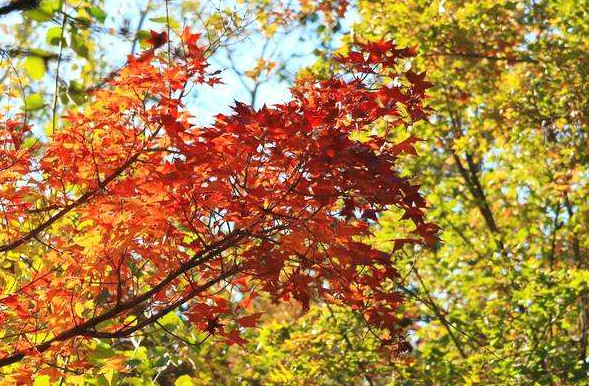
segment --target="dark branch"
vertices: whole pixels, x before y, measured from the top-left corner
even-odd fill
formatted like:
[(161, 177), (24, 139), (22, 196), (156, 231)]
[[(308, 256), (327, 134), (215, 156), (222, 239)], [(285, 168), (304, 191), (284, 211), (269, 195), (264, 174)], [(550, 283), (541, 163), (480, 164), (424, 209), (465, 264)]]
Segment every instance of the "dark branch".
[[(126, 311), (130, 310), (151, 298), (161, 291), (169, 284), (180, 276), (194, 268), (218, 256), (224, 251), (234, 246), (243, 238), (247, 237), (248, 233), (240, 230), (227, 235), (224, 239), (210, 245), (195, 255), (191, 259), (169, 274), (159, 283), (148, 291), (126, 302), (122, 302), (113, 308), (70, 329), (62, 332), (44, 343), (35, 346), (34, 351), (43, 352), (48, 350), (53, 343), (68, 340), (80, 336), (106, 336), (95, 331), (96, 326), (101, 323), (114, 318)], [(221, 274), (217, 277), (194, 289), (191, 293), (194, 296), (237, 272), (235, 267)], [(0, 368), (21, 361), (30, 350), (17, 352), (0, 360)], [(167, 307), (155, 315), (148, 319), (151, 324), (173, 309), (182, 304), (178, 301), (173, 304), (174, 308)], [(142, 322), (139, 328), (133, 327), (113, 334), (127, 336), (140, 328), (145, 326), (149, 323)]]
[(0, 8), (0, 15), (8, 14), (12, 12), (19, 11), (24, 11), (33, 9), (38, 7), (40, 3), (40, 0), (19, 0), (11, 2), (11, 3)]

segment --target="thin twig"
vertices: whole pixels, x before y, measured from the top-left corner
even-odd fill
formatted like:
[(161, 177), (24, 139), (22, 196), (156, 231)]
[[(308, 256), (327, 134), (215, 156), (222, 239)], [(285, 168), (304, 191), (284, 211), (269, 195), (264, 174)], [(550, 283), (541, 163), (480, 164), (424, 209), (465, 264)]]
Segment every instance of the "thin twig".
[(59, 47), (59, 52), (57, 60), (56, 72), (55, 79), (55, 87), (53, 100), (52, 113), (52, 119), (51, 134), (55, 132), (57, 116), (56, 118), (57, 107), (57, 103), (59, 91), (59, 75), (60, 67), (62, 59), (63, 51), (63, 47), (64, 33), (67, 20), (67, 17), (64, 13), (65, 1), (61, 1), (61, 10), (63, 21), (62, 19)]

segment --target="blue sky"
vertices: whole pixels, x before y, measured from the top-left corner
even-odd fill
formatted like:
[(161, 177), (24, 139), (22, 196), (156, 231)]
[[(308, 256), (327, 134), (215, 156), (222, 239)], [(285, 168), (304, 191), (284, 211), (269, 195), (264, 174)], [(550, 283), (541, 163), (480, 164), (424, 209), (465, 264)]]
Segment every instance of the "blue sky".
[[(211, 70), (222, 70), (221, 76), (224, 84), (218, 85), (213, 89), (206, 87), (197, 88), (189, 106), (200, 124), (212, 123), (212, 117), (219, 113), (229, 113), (234, 100), (250, 103), (250, 93), (243, 85), (242, 79), (232, 70), (225, 50), (219, 50), (210, 60)], [(108, 16), (103, 27), (104, 32), (94, 33), (94, 37), (99, 43), (99, 48), (105, 55), (106, 67), (101, 70), (107, 75), (111, 70), (123, 66), (131, 49), (131, 42), (115, 34), (108, 34), (109, 29), (119, 29), (124, 19), (128, 19), (131, 33), (136, 31), (139, 19), (140, 11), (144, 9), (149, 0), (105, 0), (104, 9)], [(319, 45), (319, 39), (307, 30), (300, 28), (286, 36), (280, 33), (276, 35), (279, 39), (270, 41), (266, 51), (274, 53), (272, 59), (280, 63), (293, 54), (297, 54), (296, 58), (289, 58), (286, 64), (289, 73), (294, 74), (301, 68), (312, 64), (315, 60), (313, 50)], [(261, 54), (265, 41), (264, 37), (259, 34), (254, 34), (233, 46), (233, 58), (240, 71), (251, 69)], [(259, 87), (256, 103), (257, 108), (264, 104), (270, 105), (286, 101), (290, 98), (289, 79), (283, 80), (274, 77)], [(46, 30), (60, 26), (55, 22), (33, 23), (35, 34), (26, 48), (39, 48), (54, 52), (58, 51), (57, 47), (50, 46), (44, 41)], [(23, 20), (19, 13), (14, 13), (0, 20), (0, 48), (12, 48), (17, 44), (10, 35), (1, 31), (8, 31)], [(243, 15), (244, 5), (232, 0), (209, 0), (203, 3), (210, 8), (229, 9)], [(143, 30), (162, 30), (165, 25), (149, 20), (155, 18), (165, 16), (165, 8), (160, 6), (158, 10), (150, 12), (142, 27)], [(84, 64), (67, 61), (62, 63), (60, 71), (60, 79), (66, 82), (76, 78), (78, 72), (73, 68)], [(183, 0), (170, 2), (171, 17), (183, 25), (195, 21), (183, 19), (179, 7), (182, 3), (195, 3), (194, 0)], [(51, 76), (47, 76), (39, 86), (46, 91), (46, 104), (53, 93), (55, 62), (48, 68)], [(352, 9), (342, 22), (344, 32), (349, 31), (350, 25), (357, 19), (357, 15)], [(66, 11), (70, 14), (75, 14), (71, 5), (66, 5)], [(153, 4), (158, 4), (161, 0), (152, 0)]]

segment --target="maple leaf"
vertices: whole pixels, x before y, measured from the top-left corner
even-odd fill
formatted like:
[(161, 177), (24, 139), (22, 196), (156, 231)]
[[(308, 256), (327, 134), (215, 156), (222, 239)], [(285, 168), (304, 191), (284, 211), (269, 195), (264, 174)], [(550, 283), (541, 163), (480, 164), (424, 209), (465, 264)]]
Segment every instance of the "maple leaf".
[(206, 325), (205, 330), (206, 331), (211, 334), (215, 334), (218, 330), (222, 330), (224, 326), (224, 324), (220, 323), (219, 318), (218, 316), (213, 318), (209, 318)]
[[(147, 39), (146, 42), (151, 45), (153, 51), (154, 50), (162, 46), (167, 42), (168, 42), (168, 35), (166, 31), (159, 32), (153, 31), (155, 30), (149, 30), (150, 36), (151, 37)], [(192, 37), (191, 35), (190, 40), (192, 43)]]
[(425, 71), (421, 73), (416, 73), (410, 70), (405, 73), (406, 78), (413, 84), (415, 91), (419, 93), (423, 93), (426, 89), (431, 87), (434, 85), (432, 83), (425, 81), (426, 73)]
[(264, 314), (262, 312), (258, 312), (247, 316), (236, 319), (236, 321), (240, 326), (245, 327), (255, 327), (259, 321), (260, 317)]
[(241, 337), (239, 331), (237, 330), (233, 330), (228, 333), (222, 334), (226, 337), (225, 342), (229, 346), (237, 344), (239, 345), (243, 345), (248, 342), (247, 341)]
[(410, 137), (403, 141), (398, 143), (397, 144), (393, 146), (393, 151), (396, 153), (407, 153), (416, 156), (418, 155), (416, 150), (414, 146), (415, 143), (419, 141), (424, 141), (421, 139), (416, 137), (410, 136)]
[(392, 240), (394, 241), (393, 253), (397, 251), (398, 250), (402, 249), (404, 245), (410, 244), (414, 244), (418, 242), (420, 240), (409, 238), (405, 238), (401, 239), (396, 239)]

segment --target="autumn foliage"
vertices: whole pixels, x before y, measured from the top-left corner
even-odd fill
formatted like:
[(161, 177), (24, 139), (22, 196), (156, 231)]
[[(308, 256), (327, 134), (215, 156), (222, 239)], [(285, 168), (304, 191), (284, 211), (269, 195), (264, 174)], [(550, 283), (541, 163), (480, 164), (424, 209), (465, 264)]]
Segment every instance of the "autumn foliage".
[(202, 331), (229, 344), (242, 343), (240, 328), (255, 326), (260, 314), (248, 314), (248, 303), (260, 292), (269, 293), (275, 301), (297, 300), (305, 310), (314, 299), (347, 306), (361, 313), (370, 328), (380, 331), (384, 343), (397, 343), (402, 339), (395, 314), (402, 299), (392, 285), (398, 277), (389, 254), (374, 249), (366, 242), (372, 225), (386, 209), (397, 208), (416, 230), (397, 244), (432, 242), (438, 229), (424, 220), (425, 203), (416, 185), (396, 171), (397, 160), (405, 153), (414, 154), (414, 137), (398, 144), (368, 127), (375, 122), (386, 122), (387, 132), (425, 118), (424, 91), (428, 85), (420, 74), (398, 72), (397, 61), (416, 55), (413, 49), (397, 49), (390, 41), (362, 44), (338, 59), (330, 80), (303, 79), (293, 87), (291, 102), (257, 110), (236, 102), (231, 115), (217, 115), (212, 126), (197, 126), (185, 101), (194, 85), (213, 86), (221, 81), (207, 66), (205, 49), (197, 45), (198, 35), (185, 31), (179, 42), (183, 54), (173, 59), (166, 55), (167, 34), (153, 34), (151, 50), (133, 58), (106, 87), (93, 93), (90, 104), (65, 113), (59, 126), (46, 142), (32, 139), (31, 128), (20, 115), (4, 117), (0, 127), (0, 252), (9, 259), (23, 259), (31, 268), (28, 273), (14, 272), (13, 281), (0, 296), (0, 319), (3, 336), (0, 346), (0, 366), (27, 360), (29, 367), (15, 372), (15, 379), (26, 383), (30, 374), (40, 369), (57, 377), (60, 369), (45, 366), (59, 357), (73, 357), (67, 366), (73, 370), (87, 368), (85, 343), (93, 338), (124, 338), (150, 326), (172, 311), (179, 312)]

